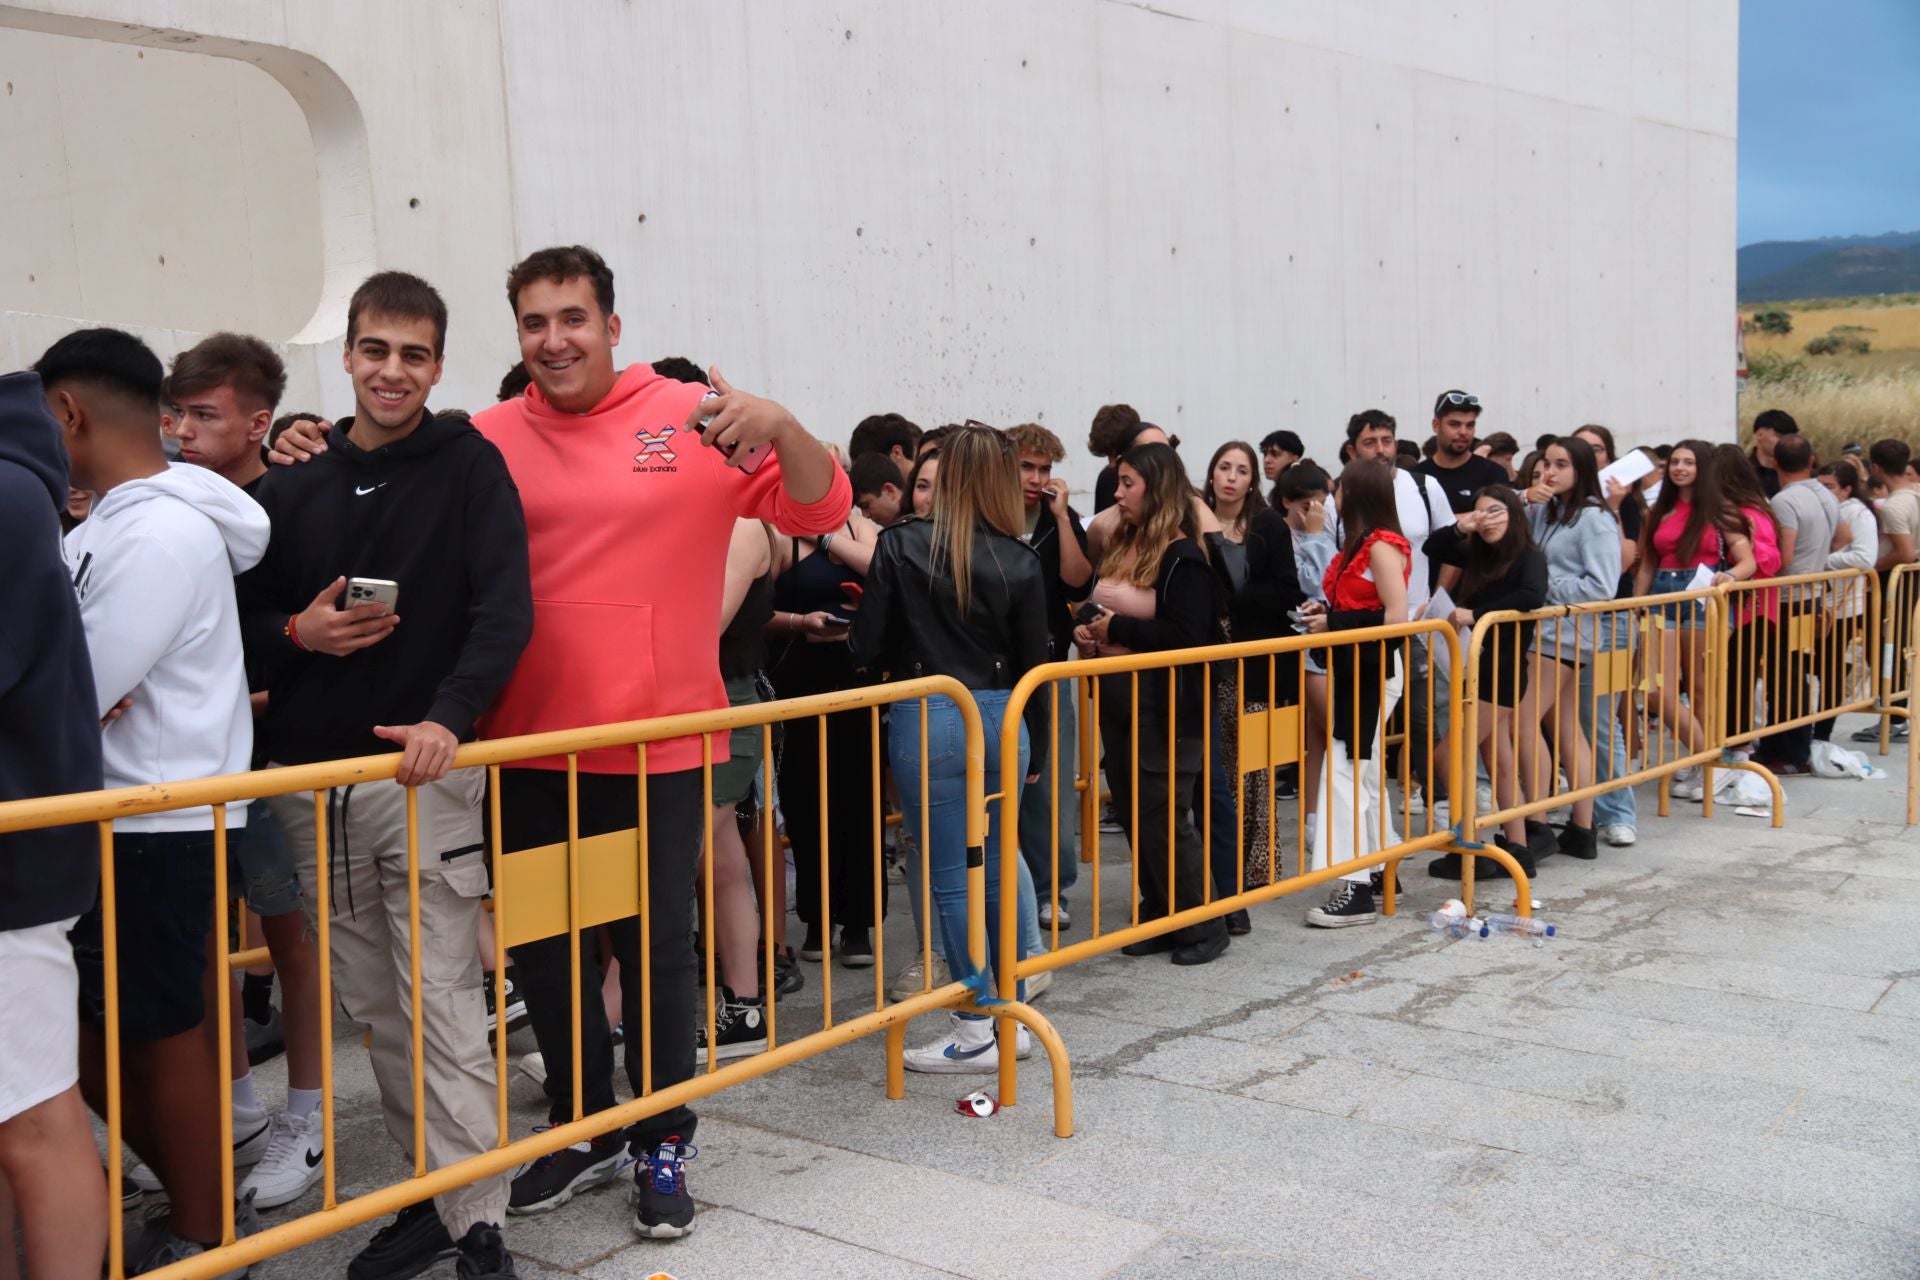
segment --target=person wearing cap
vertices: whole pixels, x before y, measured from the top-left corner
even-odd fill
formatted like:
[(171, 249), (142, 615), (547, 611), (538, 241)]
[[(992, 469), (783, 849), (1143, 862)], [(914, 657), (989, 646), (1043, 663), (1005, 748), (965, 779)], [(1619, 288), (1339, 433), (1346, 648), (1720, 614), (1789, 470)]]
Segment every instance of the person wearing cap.
[(1435, 399), (1432, 423), (1434, 450), (1415, 467), (1439, 483), (1451, 510), (1457, 515), (1473, 510), (1477, 492), (1490, 485), (1511, 483), (1509, 473), (1501, 464), (1474, 452), (1477, 426), (1482, 407), (1478, 397), (1461, 390), (1447, 390)]

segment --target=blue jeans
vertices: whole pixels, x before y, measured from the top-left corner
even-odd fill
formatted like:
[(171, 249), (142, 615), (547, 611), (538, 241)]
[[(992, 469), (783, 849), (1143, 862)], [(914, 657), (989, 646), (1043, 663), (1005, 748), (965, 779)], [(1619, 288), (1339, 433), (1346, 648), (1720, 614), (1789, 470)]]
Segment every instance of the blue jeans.
[[(1079, 859), (1076, 834), (1079, 795), (1073, 788), (1077, 755), (1077, 713), (1072, 680), (1058, 681), (1059, 713), (1054, 725), (1051, 759), (1042, 763), (1040, 780), (1023, 788), (1019, 804), (1019, 829), (1022, 854), (1031, 875), (1035, 892), (1050, 901), (1056, 884), (1062, 899), (1077, 880)], [(1053, 698), (1049, 687), (1041, 686), (1033, 695), (1051, 716)], [(1054, 823), (1052, 785), (1057, 763), (1059, 790), (1058, 823)], [(1055, 831), (1058, 839), (1057, 858), (1053, 845)]]
[(1224, 705), (1216, 697), (1212, 712), (1209, 747), (1210, 761), (1206, 783), (1211, 802), (1210, 833), (1207, 828), (1209, 817), (1198, 786), (1193, 789), (1192, 814), (1194, 827), (1209, 836), (1209, 872), (1215, 900), (1239, 893), (1242, 887), (1237, 872), (1238, 809), (1234, 784), (1237, 760), (1229, 760), (1226, 739), (1226, 715), (1238, 715), (1237, 706)]
[[(1577, 697), (1582, 728), (1594, 746), (1595, 780), (1602, 783), (1626, 776), (1628, 769), (1625, 735), (1621, 728), (1617, 714), (1618, 693), (1603, 699), (1596, 720), (1593, 692), (1594, 668), (1592, 662), (1582, 662)], [(1598, 795), (1594, 799), (1594, 820), (1596, 827), (1620, 825), (1637, 828), (1636, 802), (1632, 788), (1624, 786)], [(1625, 648), (1630, 644), (1625, 617), (1616, 613), (1610, 648)]]
[[(967, 948), (966, 741), (964, 722), (956, 705), (948, 698), (934, 696), (926, 702), (926, 828), (921, 827), (920, 702), (908, 700), (893, 707), (889, 746), (890, 759), (905, 814), (905, 825), (928, 860), (928, 873), (942, 950), (954, 979), (962, 979), (974, 970)], [(1000, 898), (999, 805), (989, 805), (985, 855), (988, 991), (998, 964)], [(998, 744), (1008, 697), (1006, 690), (974, 690), (987, 744)], [(1030, 881), (1020, 864), (1020, 913), (1023, 919), (1033, 915)], [(1020, 732), (1019, 762), (1023, 775), (1030, 757), (1025, 727)], [(1018, 958), (1024, 959), (1029, 951), (1023, 925)], [(917, 893), (918, 868), (908, 867), (908, 880)]]

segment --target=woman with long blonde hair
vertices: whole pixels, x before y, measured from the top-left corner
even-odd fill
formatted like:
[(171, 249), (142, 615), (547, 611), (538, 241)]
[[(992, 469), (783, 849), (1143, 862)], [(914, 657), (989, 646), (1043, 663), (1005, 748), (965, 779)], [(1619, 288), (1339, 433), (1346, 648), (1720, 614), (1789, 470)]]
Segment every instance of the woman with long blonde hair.
[[(1190, 649), (1217, 641), (1222, 605), (1201, 543), (1191, 489), (1177, 453), (1167, 444), (1136, 445), (1120, 459), (1115, 507), (1121, 518), (1103, 550), (1091, 601), (1097, 611), (1074, 632), (1083, 655)], [(1188, 806), (1201, 765), (1206, 724), (1205, 661), (1178, 666), (1171, 698), (1166, 677), (1157, 671), (1139, 678), (1137, 707), (1132, 674), (1101, 677), (1100, 727), (1115, 808), (1137, 855), (1141, 921), (1202, 905), (1207, 899), (1207, 860)], [(1174, 964), (1199, 965), (1217, 958), (1229, 943), (1227, 924), (1216, 918), (1125, 946), (1122, 952), (1135, 957), (1171, 950)]]
[[(998, 744), (1011, 689), (1028, 670), (1049, 661), (1049, 637), (1040, 560), (1023, 541), (1024, 509), (1014, 451), (1003, 434), (986, 426), (955, 427), (943, 440), (928, 516), (905, 519), (881, 533), (867, 576), (864, 598), (853, 625), (851, 642), (856, 663), (897, 680), (944, 674), (960, 682), (973, 694), (988, 744)], [(955, 978), (973, 973), (967, 938), (966, 735), (961, 713), (950, 698), (900, 702), (893, 708), (888, 750), (908, 829), (923, 852), (943, 954)], [(936, 1073), (993, 1072), (998, 1065), (992, 1022), (981, 1015), (955, 1013), (945, 1040), (905, 1054), (908, 1069)], [(1019, 736), (1023, 775), (1040, 769), (1047, 743), (1044, 698), (1034, 698)], [(1000, 916), (999, 858), (986, 858), (986, 911), (991, 922)], [(1033, 914), (1031, 881), (1023, 860), (1016, 860), (1023, 919)], [(997, 967), (998, 928), (989, 927), (986, 995)], [(988, 850), (998, 849), (998, 806), (989, 808)], [(1032, 1052), (1025, 1028), (1018, 1031), (1019, 1057)]]

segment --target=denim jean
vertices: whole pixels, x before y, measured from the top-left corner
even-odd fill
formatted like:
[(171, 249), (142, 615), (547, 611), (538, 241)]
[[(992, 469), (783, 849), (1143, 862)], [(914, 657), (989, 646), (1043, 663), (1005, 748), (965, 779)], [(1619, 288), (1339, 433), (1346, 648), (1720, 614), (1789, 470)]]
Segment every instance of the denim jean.
[[(966, 740), (964, 722), (956, 705), (945, 697), (926, 700), (926, 828), (921, 826), (921, 703), (913, 700), (895, 706), (888, 750), (905, 815), (905, 824), (925, 856), (942, 951), (954, 979), (962, 979), (974, 970), (968, 951), (967, 905), (968, 853), (966, 838)], [(1000, 906), (999, 805), (989, 805), (985, 855), (988, 991), (997, 968)], [(998, 744), (1009, 694), (1004, 690), (973, 690), (987, 744)], [(1023, 918), (1033, 914), (1029, 876), (1021, 873), (1016, 889)], [(1021, 727), (1019, 765), (1024, 774), (1030, 756), (1025, 727)], [(1024, 959), (1029, 949), (1023, 925), (1017, 958)], [(908, 880), (918, 888), (917, 868), (908, 867)]]
[(1238, 805), (1233, 781), (1237, 771), (1237, 760), (1229, 760), (1225, 716), (1239, 714), (1233, 706), (1223, 706), (1216, 699), (1210, 727), (1210, 765), (1206, 784), (1210, 795), (1211, 811), (1209, 816), (1198, 786), (1193, 789), (1193, 823), (1205, 835), (1210, 835), (1209, 863), (1213, 897), (1217, 899), (1238, 894), (1242, 889), (1237, 872)]
[[(1019, 806), (1019, 829), (1021, 848), (1036, 893), (1049, 902), (1056, 885), (1063, 900), (1078, 878), (1079, 850), (1076, 837), (1080, 795), (1073, 788), (1077, 758), (1077, 714), (1074, 683), (1070, 680), (1058, 681), (1058, 717), (1054, 720), (1053, 747), (1050, 759), (1042, 763), (1039, 781), (1023, 786)], [(1033, 695), (1051, 716), (1053, 696), (1048, 686), (1041, 686)], [(1058, 823), (1054, 821), (1052, 792), (1057, 760), (1059, 791)], [(1054, 847), (1053, 832), (1057, 832), (1057, 858)]]
[[(1626, 776), (1628, 769), (1626, 738), (1617, 716), (1619, 693), (1608, 695), (1601, 700), (1596, 719), (1593, 688), (1594, 666), (1593, 661), (1582, 661), (1577, 695), (1582, 729), (1594, 747), (1595, 780), (1602, 783)], [(1594, 820), (1596, 827), (1618, 825), (1633, 829), (1637, 828), (1636, 800), (1631, 786), (1623, 786), (1600, 794), (1594, 798)], [(1616, 649), (1627, 647), (1630, 642), (1624, 615), (1615, 614), (1613, 618), (1613, 635), (1609, 648)]]

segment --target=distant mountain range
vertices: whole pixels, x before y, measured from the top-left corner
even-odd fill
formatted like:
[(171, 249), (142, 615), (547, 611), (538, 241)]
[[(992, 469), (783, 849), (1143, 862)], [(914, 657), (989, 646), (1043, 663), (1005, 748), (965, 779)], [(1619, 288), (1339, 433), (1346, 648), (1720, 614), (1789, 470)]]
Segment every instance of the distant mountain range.
[(1920, 291), (1920, 230), (1871, 236), (1835, 237), (1801, 241), (1766, 241), (1742, 247), (1737, 252), (1738, 299), (1746, 302)]

